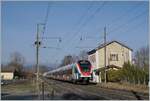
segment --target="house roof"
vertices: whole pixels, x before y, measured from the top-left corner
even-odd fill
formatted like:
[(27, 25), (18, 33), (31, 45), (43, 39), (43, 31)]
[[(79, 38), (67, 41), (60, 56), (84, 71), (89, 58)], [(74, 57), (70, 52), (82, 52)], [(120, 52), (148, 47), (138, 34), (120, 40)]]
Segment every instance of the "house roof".
[(96, 51), (106, 46), (115, 42), (131, 50), (132, 52), (133, 50), (131, 48), (120, 42), (113, 40), (115, 41), (107, 42), (106, 44), (102, 44), (97, 47), (94, 49), (88, 52), (88, 55), (95, 53)]

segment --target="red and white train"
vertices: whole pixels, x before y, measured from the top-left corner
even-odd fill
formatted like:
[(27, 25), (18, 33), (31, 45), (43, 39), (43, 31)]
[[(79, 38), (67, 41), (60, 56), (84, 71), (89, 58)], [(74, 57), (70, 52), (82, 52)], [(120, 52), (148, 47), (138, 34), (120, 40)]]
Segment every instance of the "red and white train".
[(91, 63), (87, 60), (80, 60), (75, 63), (61, 67), (51, 71), (44, 73), (43, 76), (54, 79), (62, 80), (67, 81), (71, 81), (75, 83), (78, 82), (84, 82), (88, 83), (91, 78), (92, 80), (92, 67)]

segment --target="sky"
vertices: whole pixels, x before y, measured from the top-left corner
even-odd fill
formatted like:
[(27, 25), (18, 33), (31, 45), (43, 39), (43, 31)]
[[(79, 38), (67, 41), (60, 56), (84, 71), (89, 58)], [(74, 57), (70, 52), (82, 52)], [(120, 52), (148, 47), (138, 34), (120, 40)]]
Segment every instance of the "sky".
[[(26, 64), (35, 64), (36, 56), (36, 49), (34, 45), (35, 39), (36, 41), (37, 25), (39, 23), (44, 23), (46, 18), (47, 17), (46, 25), (44, 34), (42, 31), (42, 25), (39, 31), (41, 37), (48, 37), (50, 38), (41, 40), (42, 44), (40, 47), (40, 64), (45, 64), (60, 63), (64, 56), (71, 54), (78, 55), (80, 51), (84, 50), (89, 51), (94, 48), (103, 43), (104, 27), (106, 27), (107, 37), (107, 41), (115, 40), (123, 43), (129, 47), (133, 49), (133, 53), (140, 48), (144, 46), (148, 45), (148, 12), (149, 7), (147, 1), (121, 1), (75, 1), (51, 1), (47, 2), (41, 1), (21, 1), (23, 2), (15, 1), (3, 1), (1, 5), (1, 20), (2, 30), (1, 35), (2, 43), (1, 48), (2, 46), (2, 63), (8, 63), (10, 60), (10, 55), (15, 52), (19, 52), (24, 56), (26, 60)], [(60, 37), (62, 41), (60, 43), (58, 39), (50, 39), (53, 37)], [(48, 47), (50, 48), (41, 48), (44, 46)], [(48, 11), (48, 16), (46, 15)]]

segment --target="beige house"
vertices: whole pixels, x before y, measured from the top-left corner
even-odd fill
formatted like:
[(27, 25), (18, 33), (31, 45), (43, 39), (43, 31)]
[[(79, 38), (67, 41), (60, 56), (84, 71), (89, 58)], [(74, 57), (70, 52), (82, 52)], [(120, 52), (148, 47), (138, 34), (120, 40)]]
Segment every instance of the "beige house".
[[(116, 69), (122, 68), (122, 67), (124, 63), (125, 62), (130, 61), (131, 63), (132, 59), (132, 49), (121, 43), (117, 41), (112, 41), (110, 42), (105, 44), (105, 45), (103, 44), (92, 50), (88, 52), (88, 59), (91, 63), (93, 67), (93, 71), (95, 71), (99, 70), (105, 67), (105, 50), (104, 52), (105, 48), (103, 47), (106, 47), (106, 65), (107, 69), (111, 68)], [(96, 75), (95, 72), (93, 74), (93, 81), (96, 82), (101, 82), (101, 77), (100, 75)]]
[(2, 72), (1, 73), (1, 80), (12, 80), (14, 77), (14, 73), (10, 71), (4, 71)]

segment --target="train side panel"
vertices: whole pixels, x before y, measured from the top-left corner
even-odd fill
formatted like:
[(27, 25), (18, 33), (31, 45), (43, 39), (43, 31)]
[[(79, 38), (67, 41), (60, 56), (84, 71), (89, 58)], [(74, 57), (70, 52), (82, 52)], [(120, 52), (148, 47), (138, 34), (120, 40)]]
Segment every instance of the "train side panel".
[(89, 80), (92, 76), (92, 71), (91, 73), (92, 68), (91, 70), (91, 65), (89, 61), (81, 61), (77, 62), (73, 64), (65, 66), (62, 67), (55, 70), (49, 72), (44, 75), (48, 75), (50, 78), (55, 79), (67, 81), (78, 82), (85, 82), (83, 81), (89, 82)]

